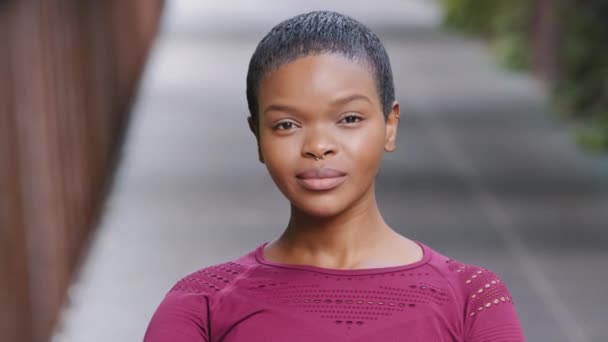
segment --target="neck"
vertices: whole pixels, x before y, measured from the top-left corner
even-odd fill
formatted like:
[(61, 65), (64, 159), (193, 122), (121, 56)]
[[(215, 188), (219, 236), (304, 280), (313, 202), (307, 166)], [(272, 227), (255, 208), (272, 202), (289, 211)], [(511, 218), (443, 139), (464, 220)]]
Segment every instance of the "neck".
[(292, 205), (289, 223), (285, 231), (276, 243), (285, 251), (289, 251), (290, 259), (299, 263), (322, 264), (335, 268), (342, 266), (356, 264), (367, 255), (371, 253), (373, 249), (386, 244), (389, 239), (394, 239), (396, 234), (385, 222), (379, 211), (372, 186), (371, 191), (356, 204), (334, 216), (324, 217), (316, 217), (303, 212)]

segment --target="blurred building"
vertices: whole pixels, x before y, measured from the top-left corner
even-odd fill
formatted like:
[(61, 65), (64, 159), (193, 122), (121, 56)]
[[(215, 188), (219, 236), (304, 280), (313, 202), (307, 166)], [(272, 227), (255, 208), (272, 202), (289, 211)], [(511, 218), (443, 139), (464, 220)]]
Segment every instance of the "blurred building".
[(99, 1), (57, 0), (40, 1), (28, 0), (11, 1), (0, 1), (0, 122), (0, 340), (14, 342), (47, 340), (88, 236), (109, 183), (127, 120), (127, 114), (148, 49), (155, 33), (163, 0)]

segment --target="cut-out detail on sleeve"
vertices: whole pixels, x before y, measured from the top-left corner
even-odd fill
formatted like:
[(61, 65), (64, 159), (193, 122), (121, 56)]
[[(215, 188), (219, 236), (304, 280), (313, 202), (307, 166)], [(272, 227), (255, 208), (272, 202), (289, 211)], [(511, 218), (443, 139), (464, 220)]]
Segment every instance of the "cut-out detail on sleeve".
[(474, 316), (485, 310), (499, 305), (508, 303), (512, 304), (513, 300), (504, 282), (493, 272), (478, 266), (464, 264), (450, 259), (448, 266), (450, 270), (459, 274), (459, 280), (463, 283), (468, 296), (467, 301), (467, 310), (466, 314), (469, 316)]
[(233, 262), (228, 262), (221, 264), (212, 266), (202, 269), (187, 276), (177, 282), (170, 292), (173, 291), (181, 291), (195, 293), (214, 293), (219, 291), (234, 280), (244, 269), (244, 266)]
[(511, 294), (503, 280), (493, 271), (474, 265), (468, 265), (449, 259), (448, 264), (449, 271), (456, 272), (467, 297), (465, 303), (465, 325), (467, 341), (473, 342), (480, 341), (487, 341), (487, 335), (493, 336), (492, 341), (524, 342), (524, 337)]
[(244, 269), (242, 265), (232, 262), (225, 263), (204, 268), (185, 277), (178, 281), (169, 291), (155, 312), (146, 331), (144, 339), (145, 342), (162, 342), (166, 341), (181, 342), (206, 342), (210, 340), (209, 333), (209, 313), (210, 297), (231, 283)]

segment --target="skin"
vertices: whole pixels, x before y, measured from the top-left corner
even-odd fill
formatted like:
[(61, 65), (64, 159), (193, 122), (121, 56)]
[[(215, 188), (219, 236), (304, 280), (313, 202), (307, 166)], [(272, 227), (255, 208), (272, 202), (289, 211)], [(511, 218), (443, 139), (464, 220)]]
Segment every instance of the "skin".
[[(263, 77), (258, 93), (259, 121), (258, 125), (249, 118), (249, 126), (257, 141), (260, 161), (265, 164), (275, 184), (290, 202), (291, 213), (289, 222), (282, 235), (268, 244), (263, 252), (265, 258), (274, 262), (309, 265), (334, 269), (354, 269), (398, 266), (419, 261), (423, 253), (419, 245), (398, 233), (386, 224), (379, 210), (375, 195), (375, 180), (384, 152), (394, 152), (400, 112), (399, 102), (394, 102), (388, 117), (384, 118), (374, 78), (367, 65), (333, 54), (305, 56), (282, 66)], [(308, 168), (324, 166), (346, 171), (346, 179), (339, 187), (330, 190), (312, 191), (297, 183), (296, 174)], [(316, 161), (314, 155), (325, 158)]]

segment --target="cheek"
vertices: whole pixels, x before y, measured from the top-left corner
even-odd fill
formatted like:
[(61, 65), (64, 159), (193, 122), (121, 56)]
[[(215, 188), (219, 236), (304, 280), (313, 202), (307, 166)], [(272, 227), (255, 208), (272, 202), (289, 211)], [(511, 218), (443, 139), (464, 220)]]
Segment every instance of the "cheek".
[(296, 165), (296, 161), (299, 155), (299, 150), (297, 141), (293, 141), (296, 139), (278, 139), (274, 137), (268, 137), (262, 140), (260, 146), (263, 157), (266, 165), (273, 178), (280, 177), (293, 173), (292, 167)]
[(351, 137), (349, 145), (347, 144), (352, 161), (356, 161), (357, 167), (363, 173), (375, 173), (382, 158), (384, 145), (384, 131), (376, 128), (371, 130), (365, 134), (363, 134)]

